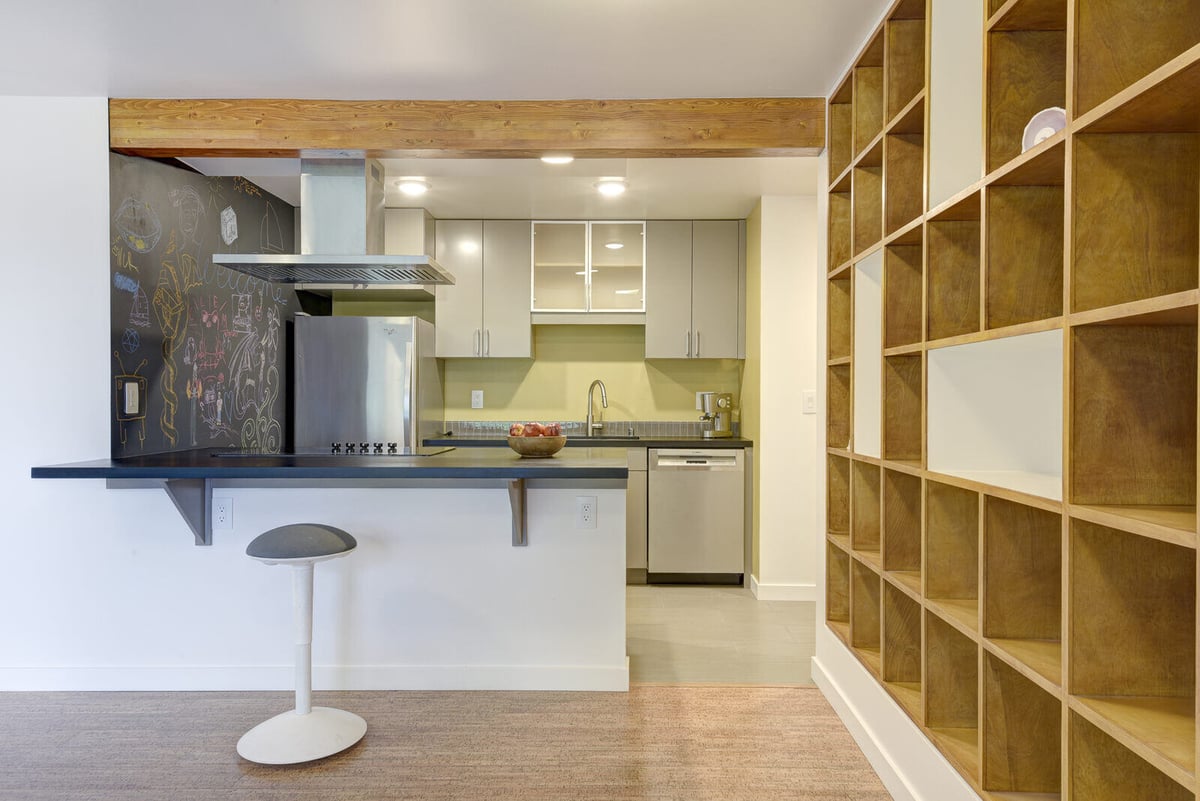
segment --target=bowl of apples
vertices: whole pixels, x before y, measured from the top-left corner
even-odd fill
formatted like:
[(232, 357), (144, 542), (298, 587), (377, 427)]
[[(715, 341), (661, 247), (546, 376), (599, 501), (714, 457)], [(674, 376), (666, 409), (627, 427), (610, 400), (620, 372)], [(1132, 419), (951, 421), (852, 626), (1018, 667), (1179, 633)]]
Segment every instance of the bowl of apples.
[(557, 423), (542, 424), (535, 422), (521, 424), (517, 423), (511, 426), (507, 440), (509, 446), (523, 458), (543, 458), (552, 456), (564, 447), (567, 438), (561, 434), (561, 425)]

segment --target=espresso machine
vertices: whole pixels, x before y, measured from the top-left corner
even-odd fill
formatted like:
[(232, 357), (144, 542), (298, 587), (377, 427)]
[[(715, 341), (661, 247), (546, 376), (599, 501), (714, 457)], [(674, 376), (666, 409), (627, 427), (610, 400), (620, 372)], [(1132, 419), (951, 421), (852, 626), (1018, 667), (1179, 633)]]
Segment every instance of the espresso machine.
[(732, 424), (733, 402), (732, 393), (708, 392), (701, 392), (700, 397), (702, 414), (700, 419), (704, 422), (703, 431), (703, 438), (723, 438), (732, 436)]

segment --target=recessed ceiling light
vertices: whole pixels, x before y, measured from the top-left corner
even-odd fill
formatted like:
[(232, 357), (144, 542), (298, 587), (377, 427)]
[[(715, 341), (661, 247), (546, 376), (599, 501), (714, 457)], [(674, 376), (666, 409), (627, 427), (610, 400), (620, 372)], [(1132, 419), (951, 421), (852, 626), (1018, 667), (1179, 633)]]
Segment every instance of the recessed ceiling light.
[(425, 179), (418, 177), (403, 177), (397, 181), (397, 188), (404, 194), (411, 197), (417, 197), (425, 194), (431, 188), (429, 183)]
[(541, 157), (541, 161), (548, 164), (557, 165), (562, 165), (571, 163), (574, 160), (573, 156), (565, 154), (546, 154)]
[(627, 185), (624, 179), (619, 177), (607, 177), (599, 179), (596, 185), (597, 190), (603, 195), (610, 197), (618, 196), (626, 191)]
[(607, 242), (604, 246), (608, 249), (613, 250), (618, 250), (624, 248), (624, 243), (617, 241)]

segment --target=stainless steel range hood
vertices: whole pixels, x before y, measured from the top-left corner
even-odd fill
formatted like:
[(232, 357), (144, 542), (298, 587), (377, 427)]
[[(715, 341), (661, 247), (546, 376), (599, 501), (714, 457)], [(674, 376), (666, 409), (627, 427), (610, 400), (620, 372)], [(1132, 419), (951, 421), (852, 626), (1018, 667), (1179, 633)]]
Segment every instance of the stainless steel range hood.
[(300, 254), (214, 254), (212, 263), (274, 282), (319, 286), (323, 288), (454, 284), (454, 278), (427, 254), (384, 255), (384, 171), (377, 161), (360, 158), (332, 157), (301, 159)]

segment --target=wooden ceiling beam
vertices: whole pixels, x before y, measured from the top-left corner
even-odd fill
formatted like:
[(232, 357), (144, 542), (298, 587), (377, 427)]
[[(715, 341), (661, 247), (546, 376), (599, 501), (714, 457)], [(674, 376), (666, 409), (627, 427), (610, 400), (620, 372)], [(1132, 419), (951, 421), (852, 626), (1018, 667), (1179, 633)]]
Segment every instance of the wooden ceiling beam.
[(717, 98), (709, 99), (502, 101), (349, 101), (285, 99), (110, 99), (110, 148), (121, 153), (153, 157), (297, 157), (310, 151), (362, 151), (370, 157), (530, 158), (550, 152), (567, 152), (579, 158), (798, 156), (818, 154), (825, 144), (825, 102), (823, 98)]

